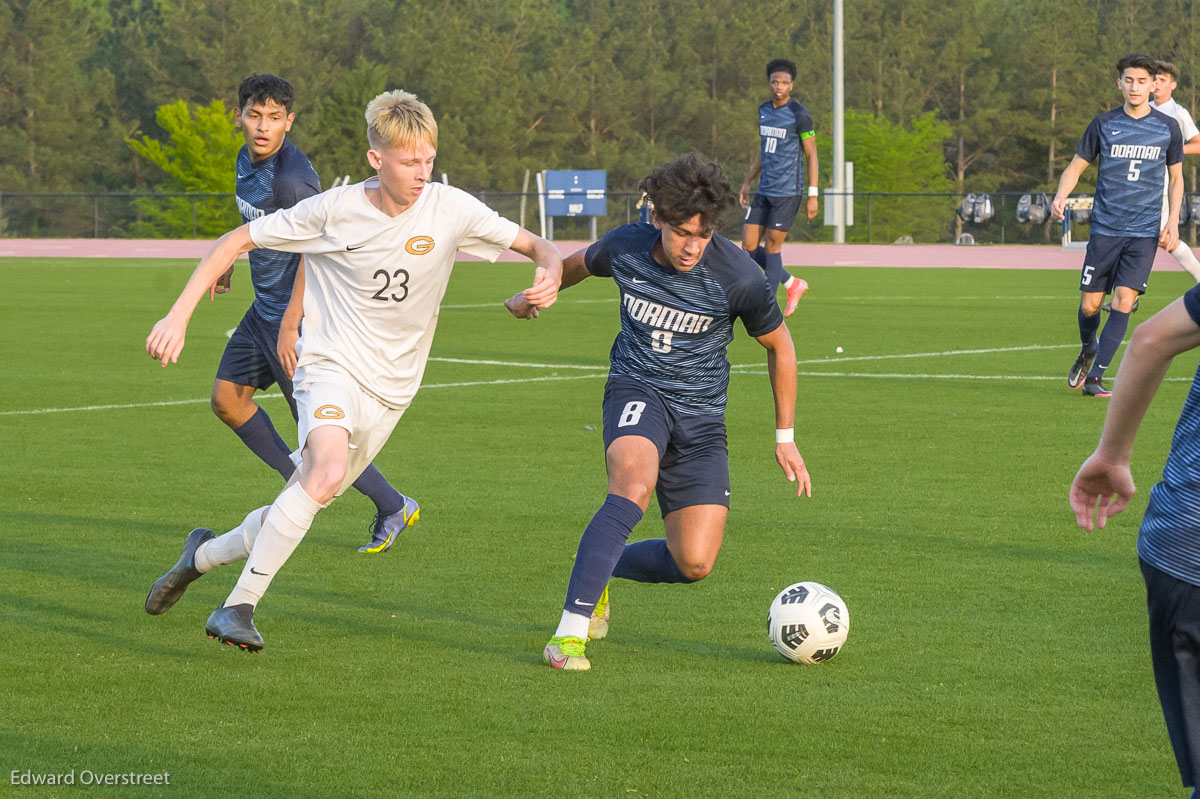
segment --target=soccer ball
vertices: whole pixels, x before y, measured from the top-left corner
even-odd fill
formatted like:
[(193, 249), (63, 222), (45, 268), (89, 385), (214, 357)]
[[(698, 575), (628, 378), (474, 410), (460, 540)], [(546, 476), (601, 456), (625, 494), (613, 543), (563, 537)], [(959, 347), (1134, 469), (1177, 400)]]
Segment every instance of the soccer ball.
[(838, 594), (826, 586), (815, 582), (800, 582), (786, 588), (775, 597), (768, 612), (768, 637), (776, 649), (790, 661), (813, 665), (827, 661), (836, 655), (845, 642), (849, 632), (850, 618), (846, 604)]

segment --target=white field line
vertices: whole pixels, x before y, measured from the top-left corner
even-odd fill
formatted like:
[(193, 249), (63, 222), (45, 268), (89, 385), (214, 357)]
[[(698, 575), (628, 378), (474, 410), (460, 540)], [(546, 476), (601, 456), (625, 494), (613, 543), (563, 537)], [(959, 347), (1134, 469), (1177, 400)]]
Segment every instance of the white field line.
[[(588, 370), (591, 374), (570, 375), (422, 384), (422, 390), (529, 383), (552, 382), (601, 378), (607, 375), (608, 366), (592, 366), (514, 362), (477, 359), (462, 359), (430, 357), (430, 361), (475, 365), (557, 369)], [(1065, 378), (1044, 376), (948, 374), (924, 373), (880, 373), (799, 371), (797, 375), (805, 377), (901, 379), (993, 380), (1020, 381), (1057, 381)], [(804, 360), (798, 361), (798, 365), (860, 361), (870, 361), (1038, 350), (1061, 349), (1072, 349), (1077, 345), (1029, 345), (1029, 346), (867, 356)], [(208, 403), (210, 397), (179, 400), (1, 411), (0, 416), (28, 416), (61, 413), (163, 407)], [(731, 365), (731, 373), (741, 375), (767, 374), (761, 363), (750, 365)], [(259, 394), (263, 398), (282, 398), (282, 393)], [(1165, 378), (1166, 382), (1185, 382), (1193, 378)]]

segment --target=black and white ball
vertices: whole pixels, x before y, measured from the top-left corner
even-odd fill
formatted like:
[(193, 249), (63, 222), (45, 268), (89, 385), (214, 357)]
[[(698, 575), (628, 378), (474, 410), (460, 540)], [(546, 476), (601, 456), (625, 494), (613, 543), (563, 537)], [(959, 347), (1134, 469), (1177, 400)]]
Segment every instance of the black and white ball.
[(850, 625), (850, 618), (846, 604), (838, 594), (826, 586), (815, 582), (799, 582), (786, 588), (775, 597), (768, 612), (768, 637), (775, 648), (790, 661), (813, 665), (827, 661), (837, 654), (846, 641)]

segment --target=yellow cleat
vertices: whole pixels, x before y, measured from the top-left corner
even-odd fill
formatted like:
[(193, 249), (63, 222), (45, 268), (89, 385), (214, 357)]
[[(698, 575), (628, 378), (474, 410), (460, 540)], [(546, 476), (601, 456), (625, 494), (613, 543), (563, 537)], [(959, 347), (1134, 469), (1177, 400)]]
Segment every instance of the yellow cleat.
[(543, 652), (543, 658), (547, 665), (558, 670), (590, 670), (590, 662), (585, 655), (585, 647), (587, 640), (569, 636), (555, 636), (550, 639)]
[(609, 629), (610, 607), (609, 584), (605, 588), (594, 609), (589, 621), (589, 640), (599, 640), (605, 638)]

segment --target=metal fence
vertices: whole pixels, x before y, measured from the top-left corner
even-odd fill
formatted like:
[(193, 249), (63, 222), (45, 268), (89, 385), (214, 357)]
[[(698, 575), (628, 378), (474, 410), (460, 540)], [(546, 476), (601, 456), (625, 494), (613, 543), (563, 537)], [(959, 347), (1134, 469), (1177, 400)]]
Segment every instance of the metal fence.
[[(12, 238), (213, 238), (241, 223), (232, 194), (164, 193), (0, 193), (0, 236)], [(858, 243), (890, 243), (909, 235), (917, 243), (953, 243), (959, 230), (955, 214), (964, 194), (859, 192), (854, 195), (854, 225), (847, 228), (846, 241)], [(1050, 221), (1039, 224), (1017, 222), (1017, 203), (1024, 192), (992, 192), (993, 217), (981, 223), (961, 222), (961, 232), (969, 233), (978, 244), (1050, 244), (1059, 242), (1059, 225)], [(537, 193), (480, 191), (472, 193), (504, 216), (540, 233)], [(608, 193), (607, 216), (596, 220), (600, 232), (637, 219), (640, 192), (619, 191)], [(790, 232), (789, 241), (831, 241), (832, 229), (823, 225), (823, 211), (810, 223), (801, 214)], [(555, 217), (552, 236), (558, 240), (588, 240), (591, 229), (590, 217)], [(721, 232), (737, 241), (741, 236), (741, 215), (731, 212)], [(1072, 232), (1077, 241), (1088, 237), (1087, 225), (1076, 225)], [(1180, 232), (1195, 243), (1197, 219)]]

